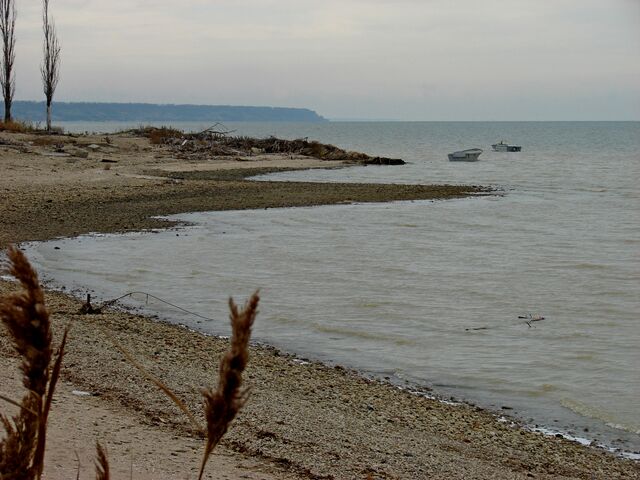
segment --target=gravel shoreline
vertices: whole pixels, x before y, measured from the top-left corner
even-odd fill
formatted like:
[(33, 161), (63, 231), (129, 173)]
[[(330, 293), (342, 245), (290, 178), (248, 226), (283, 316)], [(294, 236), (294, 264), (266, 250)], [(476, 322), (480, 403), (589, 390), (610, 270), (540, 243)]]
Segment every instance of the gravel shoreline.
[[(585, 447), (561, 438), (547, 437), (521, 429), (516, 423), (498, 421), (492, 413), (469, 405), (451, 406), (341, 368), (306, 362), (267, 346), (253, 346), (246, 378), (252, 395), (225, 438), (222, 451), (259, 461), (263, 478), (440, 478), (444, 479), (595, 478), (640, 478), (640, 463), (621, 459), (601, 450)], [(245, 181), (251, 162), (267, 162), (256, 169), (316, 168), (324, 165), (304, 159), (281, 159), (285, 164), (268, 164), (274, 159), (228, 159), (187, 165), (170, 158), (161, 147), (149, 146), (144, 139), (114, 138), (100, 155), (78, 160), (47, 156), (47, 148), (30, 145), (28, 136), (7, 137), (24, 149), (10, 147), (0, 151), (4, 176), (0, 183), (3, 199), (0, 205), (0, 248), (17, 242), (75, 235), (92, 231), (115, 232), (162, 227), (168, 224), (149, 216), (190, 211), (295, 206), (350, 202), (453, 198), (487, 191), (482, 187), (324, 184)], [(227, 342), (132, 313), (109, 311), (99, 315), (79, 315), (80, 301), (51, 290), (47, 295), (57, 333), (69, 322), (73, 325), (63, 371), (63, 380), (76, 388), (88, 391), (115, 414), (132, 415), (144, 426), (182, 439), (194, 436), (189, 426), (172, 404), (143, 379), (106, 340), (101, 330), (106, 330), (137, 357), (140, 362), (173, 389), (195, 411), (201, 411), (199, 389), (215, 382), (218, 360)], [(0, 359), (5, 363), (14, 358), (4, 334), (0, 338)], [(75, 143), (98, 143), (100, 138), (77, 137)], [(1, 281), (0, 293), (16, 288), (12, 283)], [(107, 438), (109, 448), (116, 452), (128, 452)], [(111, 159), (106, 170), (102, 159)]]

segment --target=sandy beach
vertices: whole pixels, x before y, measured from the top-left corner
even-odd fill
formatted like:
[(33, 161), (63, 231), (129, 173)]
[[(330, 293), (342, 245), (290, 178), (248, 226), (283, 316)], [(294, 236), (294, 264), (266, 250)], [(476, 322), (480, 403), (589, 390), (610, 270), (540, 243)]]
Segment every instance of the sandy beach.
[[(207, 478), (294, 479), (427, 479), (581, 479), (640, 478), (640, 463), (619, 458), (601, 449), (582, 446), (568, 440), (529, 432), (517, 422), (467, 404), (450, 405), (340, 367), (331, 367), (289, 355), (268, 346), (253, 346), (246, 380), (252, 396), (213, 455)], [(177, 158), (167, 146), (151, 145), (146, 138), (125, 135), (52, 136), (1, 133), (0, 138), (0, 249), (14, 243), (94, 232), (122, 232), (171, 226), (152, 216), (193, 211), (290, 207), (340, 203), (430, 199), (439, 200), (489, 192), (481, 187), (280, 182), (255, 182), (245, 179), (255, 174), (289, 169), (342, 168), (344, 163), (299, 156), (259, 155), (188, 159)], [(133, 313), (113, 310), (97, 315), (79, 315), (80, 300), (49, 290), (47, 300), (58, 336), (66, 325), (71, 325), (68, 353), (63, 366), (62, 381), (51, 415), (45, 475), (46, 479), (87, 478), (92, 476), (95, 440), (106, 445), (115, 478), (170, 479), (195, 478), (203, 443), (177, 408), (139, 374), (105, 338), (104, 330), (119, 341), (151, 372), (160, 378), (196, 412), (201, 412), (200, 388), (216, 383), (217, 363), (228, 342)], [(18, 360), (4, 334), (0, 335), (0, 394), (20, 399)], [(16, 288), (13, 283), (0, 280), (0, 294)], [(2, 412), (13, 412), (12, 407), (2, 403)]]

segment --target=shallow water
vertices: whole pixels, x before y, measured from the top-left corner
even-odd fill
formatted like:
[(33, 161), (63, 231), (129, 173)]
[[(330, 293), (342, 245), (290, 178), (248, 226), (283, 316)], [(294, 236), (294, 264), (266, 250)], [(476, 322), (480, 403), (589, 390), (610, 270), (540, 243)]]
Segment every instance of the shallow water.
[[(505, 195), (436, 202), (407, 202), (234, 212), (197, 213), (177, 216), (196, 225), (179, 231), (70, 239), (31, 245), (30, 254), (49, 279), (69, 287), (87, 287), (106, 300), (136, 289), (146, 291), (215, 319), (209, 322), (150, 301), (148, 308), (181, 323), (214, 333), (227, 333), (226, 304), (228, 294), (240, 298), (261, 287), (263, 300), (255, 338), (316, 359), (339, 363), (398, 381), (432, 387), (439, 392), (517, 415), (527, 421), (630, 450), (640, 450), (640, 327), (637, 320), (640, 303), (640, 123), (558, 123), (417, 123), (239, 124), (239, 133), (314, 138), (374, 154), (401, 157), (413, 163), (403, 167), (365, 167), (280, 174), (269, 178), (338, 181), (481, 184), (499, 186)], [(447, 162), (446, 154), (458, 148), (484, 147), (480, 162), (467, 164)], [(521, 153), (490, 153), (488, 145), (503, 138), (524, 146)], [(519, 315), (540, 314), (546, 319), (528, 326)]]

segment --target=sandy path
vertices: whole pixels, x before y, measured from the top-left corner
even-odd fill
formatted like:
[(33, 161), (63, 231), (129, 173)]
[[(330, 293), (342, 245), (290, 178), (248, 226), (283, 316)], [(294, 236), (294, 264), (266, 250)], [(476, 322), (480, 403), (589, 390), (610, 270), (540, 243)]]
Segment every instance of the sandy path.
[[(203, 442), (198, 438), (176, 435), (170, 428), (152, 427), (140, 421), (139, 417), (131, 414), (118, 405), (96, 396), (83, 396), (85, 392), (68, 382), (58, 384), (49, 424), (49, 441), (45, 461), (45, 478), (49, 480), (66, 480), (75, 478), (79, 471), (80, 478), (95, 478), (95, 444), (98, 440), (107, 452), (113, 479), (134, 478), (140, 480), (180, 480), (197, 477), (201, 459)], [(206, 478), (271, 480), (277, 478), (296, 478), (276, 469), (273, 465), (240, 455), (220, 446), (212, 457), (208, 465)], [(19, 392), (21, 388), (17, 360), (4, 358), (0, 379), (3, 391)], [(14, 414), (17, 409), (3, 406), (3, 411)]]

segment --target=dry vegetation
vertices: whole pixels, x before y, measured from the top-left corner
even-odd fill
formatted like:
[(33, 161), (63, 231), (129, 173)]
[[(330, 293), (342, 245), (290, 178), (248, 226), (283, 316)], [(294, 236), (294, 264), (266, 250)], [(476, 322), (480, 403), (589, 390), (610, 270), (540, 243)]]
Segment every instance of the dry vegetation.
[(63, 128), (59, 127), (53, 127), (49, 130), (42, 129), (39, 125), (28, 121), (14, 120), (9, 121), (0, 121), (0, 132), (19, 133), (25, 133), (43, 135), (41, 134), (54, 135), (62, 135), (64, 132)]
[(149, 138), (150, 143), (158, 145), (167, 143), (169, 139), (177, 138), (181, 138), (183, 136), (183, 132), (173, 128), (164, 126), (159, 128), (153, 127), (144, 127), (140, 130), (140, 134)]
[(6, 431), (6, 436), (0, 443), (0, 477), (4, 480), (41, 478), (44, 462), (47, 420), (55, 388), (59, 375), (66, 339), (66, 331), (54, 363), (49, 314), (44, 302), (44, 295), (39, 283), (37, 275), (23, 254), (18, 249), (11, 247), (8, 252), (10, 264), (9, 273), (19, 281), (25, 291), (5, 297), (0, 303), (0, 319), (7, 329), (16, 350), (22, 359), (23, 385), (26, 391), (18, 414), (11, 419), (3, 414), (0, 418)]
[[(0, 399), (19, 407), (18, 413), (11, 418), (5, 415), (0, 415), (6, 434), (0, 442), (0, 480), (39, 480), (43, 475), (47, 422), (56, 384), (59, 378), (66, 343), (68, 326), (56, 355), (53, 354), (51, 322), (37, 274), (21, 251), (11, 246), (8, 251), (9, 268), (8, 272), (20, 282), (24, 291), (0, 298), (0, 319), (7, 331), (17, 352), (22, 359), (23, 385), (26, 391), (21, 403), (5, 395), (0, 395)], [(200, 469), (199, 480), (203, 476), (208, 459), (247, 398), (247, 392), (242, 390), (242, 374), (248, 362), (251, 330), (257, 314), (259, 297), (256, 291), (242, 309), (237, 308), (233, 300), (229, 300), (232, 334), (229, 349), (221, 361), (217, 388), (203, 390), (205, 427), (201, 427), (196, 423), (197, 430), (207, 436)], [(110, 479), (107, 453), (97, 441), (96, 476), (98, 480)], [(153, 382), (174, 401), (186, 409), (174, 393), (159, 380), (152, 378)], [(153, 377), (141, 367), (130, 354), (116, 344), (128, 360), (148, 377)], [(194, 415), (188, 412), (191, 419), (195, 419)]]
[(383, 157), (373, 157), (363, 153), (344, 150), (333, 145), (303, 139), (287, 140), (274, 137), (264, 138), (256, 138), (245, 136), (232, 136), (230, 131), (220, 131), (212, 128), (196, 133), (188, 133), (168, 127), (153, 127), (147, 126), (126, 132), (149, 138), (151, 144), (160, 144), (169, 146), (178, 158), (189, 159), (206, 157), (227, 156), (249, 156), (257, 154), (277, 154), (306, 156), (325, 160), (348, 161), (356, 163), (369, 164), (398, 165), (405, 163), (401, 160)]
[(30, 122), (16, 121), (13, 120), (9, 121), (0, 121), (0, 131), (4, 131), (14, 133), (32, 133), (37, 130)]

